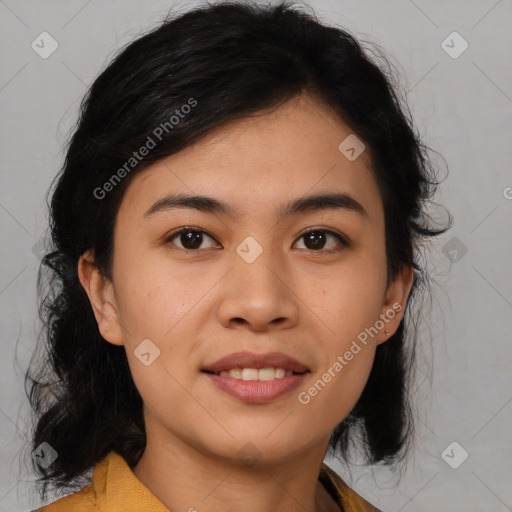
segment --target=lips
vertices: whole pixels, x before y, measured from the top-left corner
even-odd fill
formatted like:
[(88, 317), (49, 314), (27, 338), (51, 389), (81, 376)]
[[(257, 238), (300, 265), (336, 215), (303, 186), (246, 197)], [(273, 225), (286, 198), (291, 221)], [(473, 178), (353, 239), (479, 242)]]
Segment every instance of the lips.
[(235, 369), (252, 368), (256, 369), (269, 368), (282, 368), (286, 370), (290, 370), (296, 373), (304, 373), (309, 371), (309, 368), (295, 359), (280, 352), (272, 352), (260, 354), (244, 351), (230, 354), (202, 368), (202, 371), (213, 373)]

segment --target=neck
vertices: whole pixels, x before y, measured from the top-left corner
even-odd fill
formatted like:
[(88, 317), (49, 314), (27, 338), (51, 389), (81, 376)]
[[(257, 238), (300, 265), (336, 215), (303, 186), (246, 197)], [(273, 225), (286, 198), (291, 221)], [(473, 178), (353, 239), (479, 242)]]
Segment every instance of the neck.
[(339, 507), (318, 480), (321, 465), (327, 449), (328, 439), (317, 445), (286, 459), (274, 460), (267, 460), (263, 457), (257, 461), (223, 458), (211, 453), (193, 448), (182, 440), (177, 438), (169, 439), (162, 444), (161, 437), (157, 443), (152, 442), (151, 432), (147, 432), (147, 444), (143, 455), (133, 470), (138, 479), (171, 511), (232, 512), (243, 510), (247, 512), (287, 511), (314, 512), (340, 511)]

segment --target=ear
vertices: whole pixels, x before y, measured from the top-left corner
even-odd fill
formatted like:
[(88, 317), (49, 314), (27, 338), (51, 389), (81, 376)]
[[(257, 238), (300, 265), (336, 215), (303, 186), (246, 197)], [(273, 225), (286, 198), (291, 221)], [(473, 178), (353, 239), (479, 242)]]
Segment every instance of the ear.
[[(412, 266), (404, 266), (402, 270), (395, 280), (390, 283), (387, 289), (384, 303), (381, 312), (380, 318), (384, 324), (383, 328), (380, 331), (377, 340), (378, 345), (388, 340), (394, 333), (398, 327), (404, 315), (406, 302), (412, 287), (414, 274)], [(384, 331), (388, 329), (388, 334)]]
[(88, 296), (98, 325), (99, 330), (104, 339), (115, 345), (123, 345), (122, 332), (121, 325), (119, 321), (118, 309), (114, 291), (113, 284), (110, 280), (103, 276), (95, 264), (91, 251), (88, 251), (80, 257), (78, 264), (78, 275), (81, 284)]

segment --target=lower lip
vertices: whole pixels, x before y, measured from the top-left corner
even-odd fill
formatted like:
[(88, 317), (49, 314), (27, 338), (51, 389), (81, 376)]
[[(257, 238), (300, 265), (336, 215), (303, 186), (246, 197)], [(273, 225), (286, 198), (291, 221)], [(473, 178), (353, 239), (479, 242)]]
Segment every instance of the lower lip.
[(240, 379), (203, 372), (216, 385), (222, 390), (235, 397), (246, 402), (257, 403), (265, 403), (276, 399), (290, 392), (299, 386), (307, 376), (308, 372), (301, 374), (296, 374), (268, 381), (245, 381)]

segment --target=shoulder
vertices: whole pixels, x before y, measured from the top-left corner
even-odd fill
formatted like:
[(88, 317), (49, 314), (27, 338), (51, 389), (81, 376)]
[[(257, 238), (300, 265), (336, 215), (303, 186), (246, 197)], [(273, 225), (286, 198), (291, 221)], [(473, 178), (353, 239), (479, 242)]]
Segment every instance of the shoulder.
[(92, 485), (88, 485), (79, 491), (70, 495), (61, 498), (32, 512), (70, 512), (71, 510), (74, 512), (101, 512), (99, 508), (96, 506), (93, 492)]
[(113, 450), (99, 462), (94, 467), (91, 484), (84, 487), (79, 491), (64, 497), (48, 505), (31, 512), (141, 512), (170, 512), (134, 474), (129, 466), (122, 456)]

